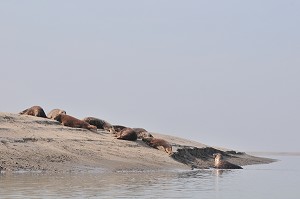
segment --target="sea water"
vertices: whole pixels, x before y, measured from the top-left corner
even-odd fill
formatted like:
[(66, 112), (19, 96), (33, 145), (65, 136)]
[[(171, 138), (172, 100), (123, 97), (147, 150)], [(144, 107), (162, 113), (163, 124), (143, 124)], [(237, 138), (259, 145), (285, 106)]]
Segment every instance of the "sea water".
[(93, 172), (53, 174), (45, 173), (28, 173), (0, 174), (0, 198), (177, 198), (238, 199), (298, 199), (300, 198), (300, 156), (271, 156), (279, 161), (270, 164), (245, 166), (243, 170), (216, 170), (212, 169), (206, 170), (174, 171), (153, 171)]

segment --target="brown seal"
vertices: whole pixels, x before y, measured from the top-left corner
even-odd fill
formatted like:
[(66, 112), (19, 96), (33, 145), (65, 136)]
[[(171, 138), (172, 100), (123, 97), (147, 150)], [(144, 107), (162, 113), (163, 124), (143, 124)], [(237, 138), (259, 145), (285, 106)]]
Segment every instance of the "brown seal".
[(58, 109), (54, 109), (48, 113), (47, 116), (49, 119), (54, 119), (57, 115), (62, 114), (66, 114), (66, 111), (64, 110)]
[(97, 127), (88, 123), (71, 116), (64, 114), (58, 114), (54, 119), (61, 123), (65, 126), (77, 128), (82, 128), (90, 130), (95, 132), (97, 131)]
[(161, 139), (159, 139), (152, 137), (148, 137), (146, 138), (142, 138), (142, 142), (143, 141), (148, 145), (154, 148), (159, 149), (162, 147), (163, 147), (163, 148), (168, 154), (172, 154), (172, 145), (165, 140)]
[(26, 109), (18, 114), (25, 115), (29, 115), (38, 117), (47, 118), (47, 117), (43, 109), (39, 106), (33, 106), (33, 107)]
[(115, 132), (119, 132), (124, 129), (128, 127), (126, 127), (121, 125), (113, 125), (113, 127), (115, 131)]
[(214, 168), (219, 169), (241, 169), (243, 168), (239, 166), (231, 163), (223, 159), (223, 155), (220, 153), (215, 153), (217, 154), (213, 154), (213, 155), (215, 159)]
[(143, 128), (131, 128), (137, 133), (138, 139), (140, 139), (148, 137), (153, 137), (148, 131)]
[(117, 139), (121, 139), (125, 140), (136, 141), (137, 139), (137, 135), (135, 131), (133, 129), (129, 128), (125, 128), (123, 129), (119, 132), (116, 133), (116, 135)]
[(84, 121), (90, 124), (91, 125), (93, 125), (97, 127), (97, 129), (103, 129), (110, 132), (111, 133), (115, 133), (115, 131), (112, 125), (106, 121), (104, 120), (93, 117), (87, 117), (82, 120), (83, 121)]

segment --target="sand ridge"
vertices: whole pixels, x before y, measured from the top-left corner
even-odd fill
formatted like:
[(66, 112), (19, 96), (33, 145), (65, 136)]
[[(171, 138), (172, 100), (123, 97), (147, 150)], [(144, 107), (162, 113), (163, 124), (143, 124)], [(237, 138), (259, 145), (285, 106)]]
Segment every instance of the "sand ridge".
[[(176, 169), (191, 169), (191, 167), (202, 168), (210, 167), (213, 163), (209, 153), (207, 153), (207, 158), (202, 159), (203, 152), (194, 153), (209, 146), (197, 142), (163, 134), (152, 133), (154, 137), (165, 139), (171, 143), (173, 147), (174, 156), (170, 156), (165, 152), (150, 147), (140, 140), (134, 141), (118, 140), (113, 135), (106, 131), (98, 130), (97, 133), (84, 129), (65, 127), (58, 122), (53, 120), (31, 116), (8, 113), (0, 113), (0, 165), (4, 171), (20, 171), (18, 170), (33, 171), (67, 172), (101, 168), (103, 170), (115, 171), (128, 170), (153, 170)], [(246, 154), (244, 154), (231, 158), (242, 165), (262, 163), (270, 163), (271, 159), (253, 157)], [(198, 157), (198, 153), (202, 155)], [(176, 152), (181, 151), (181, 153)]]

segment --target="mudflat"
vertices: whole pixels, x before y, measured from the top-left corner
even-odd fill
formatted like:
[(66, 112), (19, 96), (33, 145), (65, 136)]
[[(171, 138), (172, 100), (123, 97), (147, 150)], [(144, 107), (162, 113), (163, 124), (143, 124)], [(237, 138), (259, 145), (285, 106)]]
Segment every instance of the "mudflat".
[(172, 145), (173, 151), (172, 155), (167, 154), (162, 150), (152, 148), (145, 144), (142, 140), (130, 141), (116, 139), (111, 133), (99, 129), (96, 133), (85, 129), (73, 128), (62, 126), (59, 122), (49, 119), (10, 113), (0, 113), (0, 164), (3, 172), (26, 171), (69, 172), (79, 172), (97, 169), (112, 171), (121, 171), (158, 170), (202, 168), (212, 168), (214, 160), (212, 154), (220, 151), (227, 155), (227, 159), (232, 163), (240, 165), (263, 164), (273, 162), (273, 159), (252, 156), (245, 153), (211, 147), (194, 141), (172, 136), (150, 132), (154, 137), (167, 140)]

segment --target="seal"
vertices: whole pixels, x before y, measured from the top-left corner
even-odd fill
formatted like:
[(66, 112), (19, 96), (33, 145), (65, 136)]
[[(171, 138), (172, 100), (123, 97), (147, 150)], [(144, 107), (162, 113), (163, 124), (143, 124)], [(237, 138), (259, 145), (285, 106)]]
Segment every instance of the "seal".
[(91, 125), (93, 125), (97, 127), (97, 129), (103, 129), (110, 132), (111, 133), (115, 133), (115, 131), (112, 125), (106, 121), (104, 120), (93, 117), (87, 117), (81, 120), (84, 121), (90, 124)]
[(138, 139), (140, 139), (148, 137), (153, 137), (148, 131), (143, 128), (132, 128), (136, 133), (138, 137)]
[(158, 149), (160, 149), (161, 147), (165, 150), (164, 151), (171, 155), (173, 153), (172, 150), (172, 145), (165, 140), (161, 139), (159, 139), (152, 137), (148, 137), (146, 138), (142, 138), (142, 141), (146, 142), (145, 143), (151, 147)]
[(21, 115), (29, 115), (38, 117), (47, 118), (47, 117), (43, 109), (39, 106), (33, 106), (19, 113)]
[(137, 133), (138, 139), (141, 139), (146, 138), (153, 137), (152, 134), (151, 134), (148, 132), (139, 132)]
[(119, 132), (116, 133), (116, 135), (117, 139), (128, 140), (132, 141), (136, 141), (137, 139), (137, 135), (135, 131), (133, 129), (129, 128), (125, 128), (123, 129)]
[(66, 114), (66, 111), (61, 109), (54, 109), (50, 111), (47, 115), (48, 118), (50, 119), (54, 119), (57, 115), (62, 114)]
[(131, 128), (138, 133), (143, 132), (147, 132), (147, 130), (143, 128)]
[(113, 127), (116, 133), (119, 132), (124, 129), (128, 127), (126, 127), (121, 125), (113, 125)]
[(87, 129), (92, 131), (97, 132), (97, 127), (88, 123), (78, 119), (69, 115), (63, 114), (59, 114), (53, 119), (61, 123), (62, 125), (75, 128), (82, 128)]
[(243, 168), (237, 165), (231, 163), (225, 160), (224, 159), (222, 154), (220, 153), (215, 153), (217, 154), (213, 154), (214, 159), (215, 157), (214, 168), (219, 169), (243, 169)]

